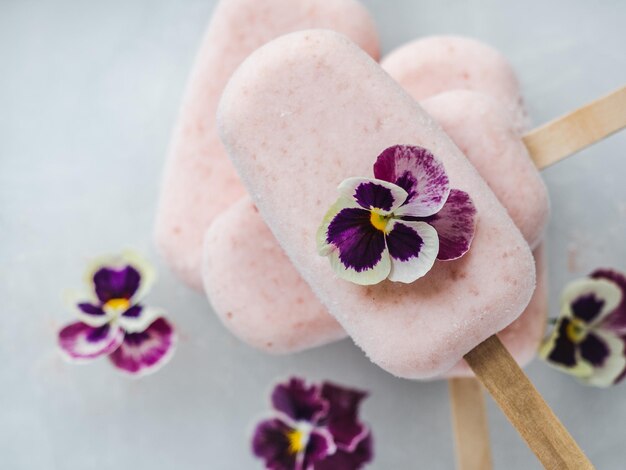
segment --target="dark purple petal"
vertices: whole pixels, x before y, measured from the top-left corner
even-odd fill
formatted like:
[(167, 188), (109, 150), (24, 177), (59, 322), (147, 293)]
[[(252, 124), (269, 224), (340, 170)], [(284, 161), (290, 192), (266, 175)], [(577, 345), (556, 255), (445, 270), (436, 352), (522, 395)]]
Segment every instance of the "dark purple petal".
[(594, 293), (589, 293), (589, 294), (581, 296), (574, 300), (571, 305), (572, 313), (573, 315), (587, 323), (593, 322), (601, 312), (603, 307), (604, 307), (605, 301), (596, 297)]
[(604, 364), (610, 353), (610, 349), (603, 339), (591, 332), (586, 335), (586, 337), (579, 345), (582, 358), (589, 362), (595, 367), (600, 367)]
[(353, 451), (360, 438), (361, 440), (366, 432), (366, 428), (359, 420), (358, 414), (360, 405), (363, 399), (367, 397), (367, 393), (362, 391), (341, 387), (326, 381), (322, 386), (321, 396), (328, 402), (329, 406), (328, 412), (323, 422), (332, 435), (335, 443), (338, 447), (344, 450)]
[(96, 294), (101, 302), (105, 303), (112, 299), (129, 299), (136, 293), (139, 288), (141, 280), (141, 275), (133, 266), (127, 266), (119, 269), (114, 268), (104, 267), (95, 272), (93, 279)]
[(359, 272), (371, 269), (379, 263), (386, 247), (384, 233), (373, 226), (370, 221), (370, 211), (356, 208), (347, 208), (341, 210), (330, 223), (327, 232), (327, 243), (334, 245), (338, 249), (340, 262), (347, 268)]
[(334, 454), (314, 465), (314, 470), (359, 470), (367, 463), (371, 462), (374, 456), (373, 449), (373, 438), (369, 431), (358, 444), (355, 450), (351, 452), (339, 449)]
[(296, 378), (292, 378), (286, 383), (278, 384), (274, 389), (271, 396), (271, 401), (274, 408), (278, 411), (283, 413), (295, 421), (306, 421), (315, 424), (320, 418), (326, 414), (328, 408), (328, 404), (321, 396), (319, 387), (315, 385), (307, 386), (303, 379)]
[(104, 316), (105, 314), (104, 310), (99, 306), (93, 305), (89, 303), (80, 303), (76, 306), (84, 313), (88, 315), (97, 316)]
[(421, 219), (406, 217), (407, 220), (422, 220), (433, 226), (436, 230), (439, 237), (439, 251), (437, 259), (446, 261), (456, 259), (464, 255), (469, 249), (475, 233), (476, 221), (476, 209), (469, 195), (463, 191), (453, 189), (442, 209), (435, 215)]
[(429, 216), (439, 211), (449, 195), (449, 181), (442, 163), (438, 161), (430, 151), (424, 148), (416, 146), (407, 146), (397, 145), (384, 150), (378, 157), (374, 165), (374, 174), (376, 178), (393, 183), (403, 188), (409, 194), (402, 208), (403, 214), (420, 217)]
[(364, 182), (355, 187), (354, 198), (359, 205), (365, 209), (377, 208), (386, 211), (390, 211), (396, 203), (392, 192), (389, 188), (373, 182)]
[(332, 436), (327, 432), (323, 432), (320, 430), (314, 430), (309, 434), (309, 439), (303, 459), (302, 464), (302, 469), (307, 470), (313, 468), (316, 463), (324, 460), (330, 454), (335, 452), (336, 448), (333, 442)]
[(618, 332), (623, 335), (626, 335), (626, 276), (623, 274), (614, 270), (608, 269), (598, 269), (592, 273), (590, 277), (597, 279), (603, 279), (614, 282), (620, 289), (622, 293), (622, 297), (620, 302), (616, 309), (605, 318), (603, 322), (603, 327)]
[(121, 315), (124, 317), (131, 318), (138, 318), (141, 314), (144, 308), (140, 305), (133, 305)]
[(387, 235), (387, 245), (391, 258), (403, 261), (408, 261), (409, 259), (418, 257), (423, 245), (423, 241), (419, 234), (412, 228), (401, 223), (395, 223), (392, 230)]
[(109, 357), (113, 364), (121, 370), (131, 374), (143, 374), (154, 371), (171, 357), (174, 349), (176, 338), (173, 326), (165, 319), (161, 317), (155, 320), (145, 331), (138, 333), (127, 333), (121, 346), (113, 353)]
[(255, 456), (263, 460), (267, 469), (274, 470), (294, 470), (296, 467), (296, 461), (297, 453), (291, 452), (290, 447), (289, 433), (294, 430), (280, 419), (276, 418), (270, 420), (262, 421), (255, 429), (252, 441), (252, 450)]
[(110, 354), (116, 350), (121, 344), (124, 338), (124, 333), (118, 327), (113, 327), (109, 324), (97, 327), (92, 327), (81, 322), (77, 322), (66, 326), (59, 333), (58, 339), (60, 347), (67, 357), (72, 360), (87, 360)]
[(547, 357), (548, 360), (566, 367), (574, 367), (576, 364), (576, 344), (570, 340), (567, 333), (567, 329), (570, 322), (568, 318), (563, 318), (558, 326), (557, 337), (553, 349)]

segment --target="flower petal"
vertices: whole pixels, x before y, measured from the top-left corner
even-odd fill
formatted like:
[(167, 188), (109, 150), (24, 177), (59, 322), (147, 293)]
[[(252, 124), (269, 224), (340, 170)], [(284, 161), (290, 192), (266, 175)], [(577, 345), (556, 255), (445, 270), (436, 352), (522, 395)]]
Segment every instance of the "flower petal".
[(358, 444), (354, 450), (350, 452), (338, 448), (336, 452), (314, 466), (314, 470), (359, 470), (367, 463), (372, 461), (373, 457), (373, 440), (371, 432), (368, 432)]
[(599, 323), (618, 306), (621, 301), (622, 295), (621, 289), (613, 282), (603, 279), (595, 279), (583, 278), (585, 279), (576, 280), (567, 285), (562, 295), (561, 301), (562, 315), (569, 316), (574, 316), (592, 326)]
[(607, 316), (602, 323), (603, 329), (608, 329), (622, 336), (626, 336), (626, 276), (623, 274), (614, 270), (608, 269), (598, 269), (592, 273), (590, 277), (597, 279), (604, 279), (615, 283), (622, 291), (621, 301), (614, 311)]
[(306, 449), (303, 456), (301, 467), (302, 470), (307, 470), (315, 468), (315, 464), (322, 461), (330, 455), (334, 454), (337, 450), (332, 437), (328, 431), (322, 428), (318, 428), (311, 431)]
[(321, 396), (328, 402), (329, 406), (328, 412), (324, 424), (332, 434), (335, 444), (340, 448), (347, 451), (352, 452), (368, 432), (367, 427), (359, 421), (358, 416), (360, 404), (363, 399), (367, 397), (367, 393), (338, 386), (328, 382), (322, 384)]
[(76, 304), (78, 317), (81, 322), (93, 327), (99, 327), (104, 325), (110, 321), (110, 318), (100, 306), (95, 305), (88, 302), (81, 302)]
[(407, 192), (408, 196), (403, 207), (396, 213), (404, 215), (419, 217), (425, 217), (435, 214), (442, 208), (448, 197), (450, 191), (449, 182), (444, 166), (430, 151), (422, 147), (398, 145), (384, 150), (378, 157), (374, 165), (374, 174), (376, 178), (393, 183), (401, 187)]
[(328, 229), (331, 223), (337, 215), (340, 212), (344, 209), (351, 208), (359, 209), (360, 207), (352, 197), (341, 196), (329, 209), (326, 213), (316, 234), (316, 239), (318, 254), (321, 256), (327, 256), (337, 248), (333, 244), (329, 242), (328, 235)]
[(103, 267), (94, 273), (93, 281), (96, 293), (101, 302), (105, 303), (112, 299), (131, 299), (138, 290), (141, 279), (139, 272), (133, 267), (128, 265), (120, 268)]
[(86, 281), (103, 303), (115, 298), (124, 298), (136, 303), (143, 298), (152, 286), (156, 277), (155, 271), (147, 261), (134, 252), (126, 251), (120, 255), (100, 257), (92, 262), (86, 274)]
[(166, 363), (171, 357), (175, 349), (176, 337), (173, 326), (163, 317), (156, 319), (144, 332), (126, 334), (123, 342), (117, 350), (112, 353), (109, 357), (113, 364), (122, 371), (134, 375), (142, 375), (153, 372)]
[(595, 368), (600, 367), (605, 363), (608, 358), (610, 351), (608, 344), (600, 337), (593, 332), (589, 332), (583, 341), (579, 345), (581, 357)]
[[(343, 279), (362, 285), (367, 285), (379, 283), (387, 277), (391, 266), (385, 243), (385, 234), (373, 226), (370, 220), (371, 214), (368, 210), (352, 207), (347, 207), (336, 212), (328, 224), (324, 223), (319, 230), (326, 235), (325, 244), (320, 243), (318, 233), (318, 245), (320, 253), (329, 257), (333, 270)], [(343, 197), (343, 202), (339, 202), (331, 208), (332, 212), (336, 211), (345, 200)]]
[[(464, 255), (470, 248), (475, 233), (476, 223), (476, 209), (469, 195), (463, 191), (453, 189), (442, 209), (436, 215), (422, 219), (431, 225), (435, 228), (439, 237), (439, 252), (437, 256), (438, 260), (447, 261), (457, 259)], [(411, 218), (402, 217), (411, 221)]]
[(93, 327), (81, 322), (77, 322), (68, 325), (61, 330), (58, 337), (59, 345), (66, 358), (73, 361), (83, 361), (97, 358), (97, 357), (113, 353), (121, 344), (124, 338), (124, 332), (116, 326), (111, 326), (109, 323), (99, 327)]
[(288, 436), (294, 429), (278, 418), (274, 418), (260, 422), (255, 429), (252, 441), (252, 449), (255, 456), (263, 460), (267, 469), (274, 470), (292, 470), (296, 468), (296, 463), (297, 453), (290, 452), (290, 444)]
[(272, 393), (271, 400), (273, 407), (278, 411), (283, 413), (295, 422), (304, 421), (315, 424), (323, 416), (328, 412), (328, 404), (321, 396), (319, 387), (312, 385), (307, 387), (306, 383), (302, 379), (296, 378), (291, 378), (288, 382), (277, 384)]
[(338, 187), (341, 196), (352, 198), (361, 207), (365, 209), (377, 209), (383, 213), (388, 214), (396, 210), (404, 203), (408, 196), (407, 192), (399, 186), (386, 181), (375, 179), (355, 177), (344, 180)]
[(539, 356), (545, 360), (551, 365), (571, 375), (578, 377), (585, 377), (591, 375), (592, 369), (589, 363), (581, 360), (580, 356), (577, 352), (577, 348), (574, 342), (570, 340), (567, 334), (567, 329), (571, 322), (570, 318), (561, 318), (553, 330), (549, 338), (542, 343), (539, 352)]
[(436, 230), (427, 223), (401, 220), (393, 220), (391, 229), (387, 235), (387, 245), (391, 261), (391, 270), (389, 276), (389, 280), (397, 282), (410, 283), (425, 275), (432, 267), (439, 251), (439, 240)]
[[(612, 385), (619, 381), (626, 368), (626, 364), (625, 345), (624, 340), (611, 332), (603, 329), (598, 329), (588, 335), (587, 340), (592, 337), (595, 344), (593, 348), (598, 348), (601, 343), (607, 350), (601, 365), (592, 368), (591, 374), (581, 378), (584, 382), (597, 387), (607, 387)], [(582, 342), (581, 347), (581, 356), (582, 352)]]
[(123, 330), (128, 333), (137, 333), (142, 332), (148, 328), (157, 318), (163, 316), (163, 311), (159, 309), (155, 308), (138, 305), (134, 305), (121, 315), (118, 317), (118, 323)]

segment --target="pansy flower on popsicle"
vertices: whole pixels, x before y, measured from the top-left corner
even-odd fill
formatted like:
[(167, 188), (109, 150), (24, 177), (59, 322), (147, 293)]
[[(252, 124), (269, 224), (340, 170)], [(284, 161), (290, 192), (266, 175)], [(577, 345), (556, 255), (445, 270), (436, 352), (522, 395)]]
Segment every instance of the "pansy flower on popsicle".
[(58, 343), (65, 358), (74, 362), (84, 362), (105, 356), (120, 370), (132, 375), (141, 375), (155, 371), (169, 359), (174, 352), (176, 337), (172, 324), (166, 320), (160, 310), (145, 305), (141, 302), (155, 281), (155, 272), (149, 264), (134, 253), (125, 253), (120, 256), (106, 257), (94, 261), (87, 272), (85, 280), (89, 287), (88, 295), (73, 295), (72, 303), (79, 321), (70, 324), (61, 329), (58, 335)]
[(556, 368), (574, 376), (584, 383), (600, 387), (606, 387), (620, 382), (626, 375), (626, 278), (618, 272), (603, 269), (595, 271), (590, 277), (571, 282), (564, 290), (561, 302), (561, 313), (550, 336), (545, 340), (540, 349), (540, 356)]
[(338, 276), (354, 283), (364, 285), (376, 284), (386, 279), (397, 282), (411, 283), (425, 275), (432, 267), (436, 259), (444, 261), (458, 259), (469, 250), (475, 232), (476, 208), (467, 192), (451, 188), (444, 166), (430, 151), (422, 147), (397, 145), (386, 149), (379, 155), (374, 165), (374, 178), (348, 178), (338, 186), (340, 196), (327, 212), (317, 234), (318, 253), (329, 258), (332, 267)]
[(359, 420), (359, 409), (361, 401), (368, 395), (364, 392), (348, 389), (328, 382), (308, 385), (300, 378), (291, 378), (288, 382), (277, 384), (272, 393), (271, 398), (274, 416), (259, 423), (256, 427), (252, 440), (252, 449), (255, 456), (263, 460), (267, 469), (276, 470), (357, 470), (373, 459), (372, 436), (368, 427)]

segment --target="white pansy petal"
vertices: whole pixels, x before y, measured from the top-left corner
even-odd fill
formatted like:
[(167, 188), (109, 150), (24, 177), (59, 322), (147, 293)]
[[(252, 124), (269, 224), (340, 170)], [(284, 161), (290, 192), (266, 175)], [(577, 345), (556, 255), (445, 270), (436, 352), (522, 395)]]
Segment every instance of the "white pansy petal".
[(622, 290), (614, 283), (604, 279), (596, 279), (584, 278), (569, 283), (563, 292), (561, 302), (562, 314), (565, 316), (575, 316), (583, 320), (590, 325), (595, 325), (615, 309), (620, 303), (622, 296)]
[(387, 249), (385, 248), (377, 262), (370, 267), (358, 270), (345, 264), (340, 258), (340, 254), (339, 250), (333, 251), (329, 256), (331, 267), (340, 278), (359, 285), (374, 285), (380, 283), (388, 277), (391, 267), (391, 263)]
[[(607, 330), (601, 329), (596, 329), (590, 335), (597, 336), (604, 344), (608, 349), (608, 354), (603, 362), (601, 366), (593, 366), (592, 373), (581, 380), (591, 385), (599, 387), (607, 387), (613, 385), (618, 377), (623, 373), (626, 368), (626, 358), (624, 353), (625, 345), (624, 340), (618, 336)], [(583, 345), (581, 343), (581, 350)]]
[(392, 183), (386, 181), (370, 178), (362, 178), (356, 177), (344, 180), (339, 186), (338, 189), (341, 195), (352, 199), (364, 209), (375, 209), (382, 214), (389, 214), (400, 207), (407, 199), (408, 193), (400, 187)]
[(164, 312), (158, 308), (139, 306), (134, 306), (123, 314), (119, 316), (118, 321), (119, 326), (125, 331), (129, 333), (137, 333), (145, 331), (158, 317), (164, 316)]
[(348, 197), (342, 196), (332, 205), (326, 213), (316, 234), (317, 252), (322, 256), (328, 256), (336, 247), (328, 241), (328, 229), (330, 224), (338, 213), (343, 209), (352, 208), (361, 208), (353, 199)]
[(393, 220), (389, 225), (389, 230), (387, 234), (387, 245), (391, 261), (391, 270), (389, 276), (389, 280), (396, 282), (411, 283), (425, 275), (432, 267), (439, 251), (439, 240), (436, 230), (427, 223), (401, 220)]

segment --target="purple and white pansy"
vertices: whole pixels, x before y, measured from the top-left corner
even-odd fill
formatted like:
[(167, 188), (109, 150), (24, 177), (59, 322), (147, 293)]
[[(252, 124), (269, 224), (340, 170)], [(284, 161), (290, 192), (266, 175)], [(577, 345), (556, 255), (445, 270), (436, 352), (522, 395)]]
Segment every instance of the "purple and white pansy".
[(397, 282), (410, 283), (425, 275), (432, 267), (436, 259), (444, 261), (458, 259), (469, 250), (475, 232), (476, 209), (469, 195), (463, 191), (451, 188), (444, 166), (430, 151), (422, 147), (397, 145), (386, 149), (378, 157), (374, 165), (374, 178), (349, 178), (339, 185), (340, 196), (327, 212), (317, 234), (318, 251), (320, 255), (329, 257), (333, 270), (342, 278), (360, 285), (376, 284), (386, 279)]
[(292, 378), (288, 382), (279, 384), (274, 388), (271, 398), (274, 416), (260, 422), (256, 427), (252, 440), (252, 448), (254, 455), (263, 460), (267, 469), (274, 470), (358, 470), (373, 459), (371, 430), (360, 421), (358, 416), (360, 403), (368, 395), (363, 392), (342, 387), (326, 382), (319, 384), (307, 385), (302, 379)]
[(145, 305), (141, 302), (155, 281), (155, 272), (149, 264), (133, 253), (125, 253), (120, 256), (102, 258), (94, 262), (85, 276), (90, 291), (84, 296), (73, 296), (72, 304), (79, 321), (70, 324), (61, 329), (58, 336), (58, 343), (65, 357), (74, 362), (84, 362), (107, 355), (110, 361), (120, 370), (132, 375), (141, 375), (155, 371), (171, 357), (175, 348), (176, 336), (172, 324), (166, 320), (160, 310)]
[(564, 290), (561, 302), (561, 313), (550, 336), (545, 340), (540, 349), (540, 356), (556, 368), (574, 376), (584, 383), (600, 387), (607, 387), (623, 380), (626, 375), (626, 276), (613, 270), (603, 269), (594, 272), (589, 277), (572, 282)]

